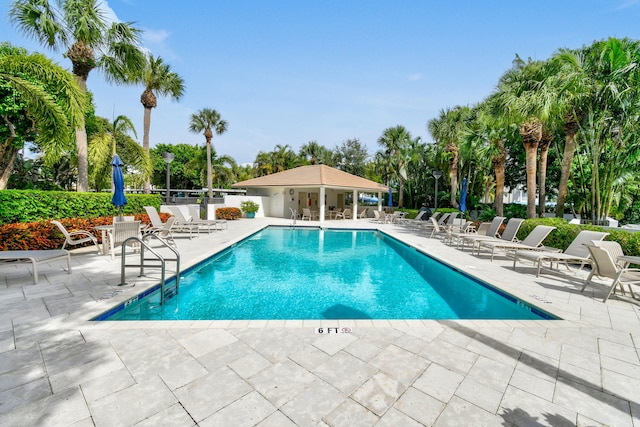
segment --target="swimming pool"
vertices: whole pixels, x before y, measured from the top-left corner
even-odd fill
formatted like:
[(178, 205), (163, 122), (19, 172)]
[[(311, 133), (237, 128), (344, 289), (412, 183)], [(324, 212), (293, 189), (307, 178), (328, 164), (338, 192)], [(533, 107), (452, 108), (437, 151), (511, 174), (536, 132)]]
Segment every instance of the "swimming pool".
[(306, 228), (268, 227), (188, 270), (181, 277), (179, 294), (159, 305), (159, 290), (149, 291), (100, 316), (94, 320), (205, 320), (322, 319), (553, 319), (548, 313), (526, 304), (505, 293), (452, 268), (378, 231), (362, 230), (330, 230)]

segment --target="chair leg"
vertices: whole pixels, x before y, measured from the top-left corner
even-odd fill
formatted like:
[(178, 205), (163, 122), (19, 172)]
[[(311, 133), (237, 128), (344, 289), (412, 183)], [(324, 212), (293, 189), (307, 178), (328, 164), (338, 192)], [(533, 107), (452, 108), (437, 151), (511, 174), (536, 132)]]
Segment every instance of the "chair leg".
[(595, 273), (595, 269), (593, 268), (591, 272), (585, 281), (583, 287), (582, 286), (581, 292), (585, 292), (584, 291), (589, 283), (590, 284), (591, 281)]

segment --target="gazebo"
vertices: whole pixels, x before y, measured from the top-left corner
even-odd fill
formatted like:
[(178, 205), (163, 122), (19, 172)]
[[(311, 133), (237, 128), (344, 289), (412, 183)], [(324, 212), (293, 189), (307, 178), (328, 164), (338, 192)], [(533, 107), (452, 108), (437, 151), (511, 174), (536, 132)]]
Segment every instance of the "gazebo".
[(318, 212), (319, 219), (322, 223), (329, 212), (347, 207), (345, 200), (350, 193), (354, 219), (358, 218), (358, 201), (359, 193), (377, 194), (378, 202), (378, 210), (382, 210), (383, 195), (387, 193), (389, 189), (383, 185), (325, 165), (308, 165), (273, 174), (236, 183), (231, 186), (237, 188), (247, 188), (247, 195), (269, 197), (269, 210), (272, 216), (289, 217), (292, 210), (301, 213), (304, 207)]

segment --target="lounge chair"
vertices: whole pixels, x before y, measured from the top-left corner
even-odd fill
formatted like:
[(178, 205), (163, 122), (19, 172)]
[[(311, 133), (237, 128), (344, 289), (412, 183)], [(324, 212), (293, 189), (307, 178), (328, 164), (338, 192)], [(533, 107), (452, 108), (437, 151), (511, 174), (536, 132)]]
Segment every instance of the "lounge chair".
[(306, 219), (310, 221), (312, 220), (312, 214), (310, 209), (308, 208), (303, 208), (303, 212), (301, 218), (302, 222), (303, 221)]
[(424, 227), (427, 231), (431, 230), (429, 237), (430, 238), (441, 236), (447, 236), (448, 234), (447, 229), (442, 227), (439, 225), (437, 220), (432, 217), (429, 220), (429, 227)]
[(169, 208), (173, 214), (176, 218), (174, 226), (174, 231), (178, 232), (180, 231), (185, 232), (189, 231), (189, 238), (192, 239), (194, 230), (199, 236), (200, 227), (198, 226), (200, 225), (193, 222), (191, 217), (186, 218), (178, 206), (169, 206)]
[(409, 226), (415, 226), (416, 224), (420, 224), (423, 222), (422, 217), (428, 212), (425, 210), (423, 211), (419, 211), (415, 218), (411, 219), (403, 218), (397, 221), (398, 225)]
[[(484, 247), (491, 249), (491, 261), (493, 261), (496, 249), (501, 249), (507, 252), (521, 250), (545, 249), (541, 245), (544, 240), (556, 227), (550, 226), (538, 225), (532, 230), (522, 242), (504, 241), (496, 241), (484, 240), (478, 241), (478, 255), (480, 255), (481, 248)], [(553, 251), (555, 249), (549, 249)]]
[(151, 224), (150, 228), (160, 229), (162, 228), (164, 223), (163, 222), (160, 217), (155, 207), (151, 206), (144, 206), (144, 208), (148, 215), (150, 220)]
[(367, 214), (368, 208), (364, 208), (364, 210), (358, 214), (358, 218), (361, 219), (365, 219), (367, 218)]
[(352, 213), (351, 209), (348, 208), (343, 211), (344, 212), (339, 213), (336, 215), (336, 219), (352, 219)]
[(517, 261), (521, 259), (526, 259), (532, 261), (537, 267), (536, 277), (540, 275), (541, 268), (544, 262), (549, 262), (552, 269), (554, 262), (558, 264), (562, 262), (568, 267), (569, 264), (580, 264), (580, 268), (587, 264), (591, 264), (589, 251), (585, 245), (590, 243), (594, 240), (602, 240), (610, 233), (604, 232), (599, 232), (586, 230), (582, 230), (567, 248), (564, 252), (550, 252), (547, 250), (538, 251), (534, 250), (517, 250), (514, 254), (513, 268), (515, 269)]
[(153, 234), (160, 238), (177, 247), (174, 239), (172, 233), (172, 229), (176, 220), (175, 216), (171, 216), (160, 228), (148, 227), (143, 230), (143, 235)]
[(482, 242), (499, 242), (497, 243), (513, 242), (517, 241), (517, 233), (519, 229), (524, 221), (524, 219), (518, 218), (511, 218), (502, 232), (499, 237), (491, 236), (478, 236), (474, 239), (472, 249), (472, 254), (477, 248), (479, 256), (480, 246)]
[(57, 226), (62, 233), (65, 237), (65, 241), (63, 244), (61, 249), (64, 250), (67, 245), (73, 246), (82, 244), (90, 242), (95, 245), (98, 252), (100, 252), (100, 248), (98, 244), (97, 238), (91, 233), (85, 230), (74, 230), (70, 232), (58, 221), (53, 220), (50, 222)]
[(637, 285), (640, 284), (640, 269), (636, 268), (628, 268), (617, 263), (618, 254), (622, 254), (622, 250), (620, 246), (617, 242), (601, 242), (595, 241), (590, 244), (585, 245), (589, 251), (592, 259), (592, 271), (586, 280), (581, 290), (582, 293), (595, 275), (613, 280), (603, 301), (606, 302), (618, 286), (625, 295), (624, 285), (627, 285), (632, 297), (637, 298), (631, 286), (633, 284)]
[(473, 245), (476, 240), (480, 240), (485, 239), (488, 237), (494, 238), (498, 235), (498, 231), (506, 217), (496, 216), (491, 222), (487, 229), (485, 235), (478, 231), (475, 235), (464, 236), (460, 237), (458, 243), (459, 243), (458, 248), (463, 250), (467, 242), (471, 243)]
[(376, 210), (373, 210), (373, 214), (374, 216), (372, 220), (374, 222), (380, 222), (380, 211)]
[(191, 217), (191, 222), (199, 226), (203, 226), (207, 228), (208, 233), (212, 233), (211, 232), (212, 227), (214, 231), (218, 229), (219, 220), (211, 220), (201, 219), (199, 206), (195, 205), (187, 205), (188, 210)]
[(126, 240), (132, 237), (141, 237), (141, 221), (123, 221), (121, 222), (115, 222), (112, 229), (107, 232), (109, 243), (111, 258), (113, 260), (115, 256), (114, 252), (116, 247), (121, 247)]
[(60, 250), (24, 250), (4, 251), (0, 251), (0, 263), (25, 262), (29, 262), (32, 264), (33, 274), (33, 282), (36, 286), (38, 282), (38, 264), (60, 259), (67, 259), (67, 270), (68, 274), (71, 274), (71, 269), (70, 252), (61, 248)]

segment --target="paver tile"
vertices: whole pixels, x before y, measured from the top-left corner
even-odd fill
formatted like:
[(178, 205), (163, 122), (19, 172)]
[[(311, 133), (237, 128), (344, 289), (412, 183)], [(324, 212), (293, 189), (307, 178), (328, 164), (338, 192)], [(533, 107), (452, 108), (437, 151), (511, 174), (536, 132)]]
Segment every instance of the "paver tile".
[(456, 391), (455, 395), (474, 404), (483, 409), (492, 413), (495, 413), (504, 394), (484, 384), (478, 382), (467, 376), (462, 382)]
[(25, 405), (16, 407), (11, 411), (0, 414), (0, 425), (7, 426), (59, 426), (72, 425), (77, 422), (87, 419), (91, 415), (83, 398), (80, 389), (76, 387), (30, 402)]
[(406, 393), (403, 394), (394, 406), (397, 409), (422, 424), (427, 425), (433, 425), (438, 417), (445, 408), (445, 404), (434, 398), (414, 388), (409, 388)]
[(556, 386), (556, 392), (554, 396), (553, 402), (564, 407), (573, 408), (578, 412), (604, 424), (615, 422), (618, 426), (632, 425), (629, 402), (598, 390), (581, 384), (564, 380), (559, 380)]
[(434, 363), (430, 365), (422, 375), (413, 383), (413, 387), (445, 403), (449, 401), (460, 384), (463, 380), (464, 376)]
[(319, 379), (317, 379), (308, 385), (310, 386), (303, 392), (294, 397), (284, 405), (280, 409), (284, 414), (298, 425), (315, 425), (348, 398), (338, 390)]
[(461, 421), (464, 425), (473, 426), (485, 426), (487, 427), (503, 425), (503, 419), (495, 414), (482, 409), (456, 396), (454, 396), (433, 425), (436, 427), (442, 427), (447, 426), (456, 427), (461, 425)]
[(180, 404), (176, 403), (136, 424), (136, 427), (147, 427), (170, 426), (191, 427), (196, 425), (194, 421)]
[[(378, 420), (377, 416), (362, 406), (350, 399), (346, 399), (333, 411), (325, 417), (325, 420), (328, 425), (338, 427), (356, 427), (381, 426), (381, 423), (376, 424)], [(406, 423), (402, 425), (409, 427)]]
[(330, 359), (316, 368), (313, 372), (321, 378), (344, 393), (345, 395), (349, 395), (377, 372), (376, 368), (345, 352), (339, 352)]
[(407, 388), (407, 386), (393, 377), (389, 376), (382, 372), (379, 372), (371, 378), (354, 392), (351, 397), (356, 401), (378, 416), (382, 416), (394, 404), (398, 398)]
[(397, 379), (408, 385), (412, 383), (418, 376), (422, 374), (429, 364), (427, 360), (399, 347), (393, 345), (389, 345), (369, 361), (370, 364), (385, 372), (392, 377)]
[(262, 371), (248, 380), (252, 384), (254, 388), (264, 396), (275, 406), (279, 408), (299, 394), (305, 391), (316, 378), (313, 374), (291, 361), (285, 361), (276, 364)]
[(422, 424), (410, 417), (406, 414), (392, 407), (379, 421), (376, 425), (376, 427), (395, 427), (399, 426), (406, 427), (416, 427), (425, 426)]
[(254, 391), (246, 395), (220, 410), (209, 417), (198, 423), (200, 427), (228, 426), (241, 427), (249, 427), (254, 426), (276, 411), (276, 408), (266, 399), (258, 393)]
[(182, 387), (177, 389), (173, 392), (194, 420), (199, 422), (208, 417), (217, 411), (252, 391), (252, 388), (241, 378), (228, 368), (225, 367), (214, 370), (209, 374), (194, 381)]
[(508, 387), (501, 402), (497, 415), (501, 417), (506, 421), (514, 425), (521, 426), (534, 426), (545, 425), (565, 427), (570, 427), (575, 426), (577, 414), (575, 410), (558, 405), (529, 393), (513, 387)]

